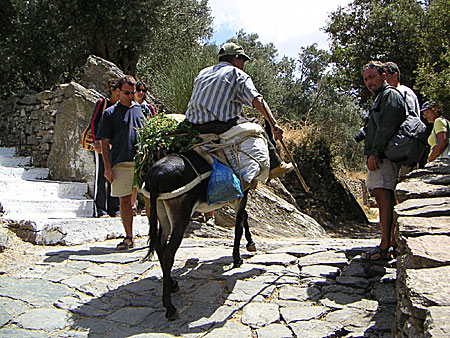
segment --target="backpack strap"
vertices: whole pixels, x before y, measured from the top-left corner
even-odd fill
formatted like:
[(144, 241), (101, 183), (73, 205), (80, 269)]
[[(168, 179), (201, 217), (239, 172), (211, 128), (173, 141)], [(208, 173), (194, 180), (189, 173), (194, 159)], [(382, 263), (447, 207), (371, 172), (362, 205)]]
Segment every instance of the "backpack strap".
[(405, 112), (406, 110), (407, 115), (412, 115), (416, 117), (420, 117), (418, 116), (417, 116), (414, 110), (410, 108), (406, 99), (406, 97), (407, 93), (405, 92), (403, 96), (402, 92), (395, 87), (389, 85), (385, 88), (388, 89), (392, 89), (398, 92), (402, 98), (404, 102), (405, 108)]

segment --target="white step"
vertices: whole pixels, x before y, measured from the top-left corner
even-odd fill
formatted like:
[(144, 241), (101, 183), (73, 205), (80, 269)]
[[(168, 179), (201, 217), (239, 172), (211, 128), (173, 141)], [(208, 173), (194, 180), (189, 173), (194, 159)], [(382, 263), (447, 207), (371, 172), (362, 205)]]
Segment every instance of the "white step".
[(49, 175), (49, 168), (20, 167), (4, 167), (0, 166), (0, 181), (20, 180), (21, 179), (25, 180), (42, 179), (47, 179)]
[[(15, 224), (13, 230), (21, 237), (32, 243), (48, 245), (58, 244), (63, 245), (76, 245), (88, 242), (101, 241), (124, 236), (124, 229), (120, 218), (79, 218), (75, 219), (39, 220), (25, 223)], [(146, 217), (138, 216), (133, 217), (133, 234), (136, 236), (147, 236), (149, 231), (148, 221)]]
[(15, 153), (16, 153), (16, 149), (13, 147), (0, 147), (0, 157), (4, 156), (5, 157), (14, 157)]
[(31, 157), (10, 157), (0, 156), (0, 166), (7, 167), (22, 167), (29, 166), (31, 161)]
[(93, 213), (93, 201), (86, 199), (58, 199), (54, 201), (30, 201), (18, 200), (2, 199), (0, 202), (4, 210), (3, 218), (5, 219), (19, 221), (29, 221), (46, 219), (63, 218), (88, 217), (92, 217)]
[(64, 182), (32, 180), (19, 180), (21, 181), (13, 180), (7, 181), (0, 181), (0, 202), (5, 199), (19, 199), (26, 201), (54, 201), (57, 199), (65, 198), (84, 199), (88, 191), (88, 187), (86, 183), (74, 182)]

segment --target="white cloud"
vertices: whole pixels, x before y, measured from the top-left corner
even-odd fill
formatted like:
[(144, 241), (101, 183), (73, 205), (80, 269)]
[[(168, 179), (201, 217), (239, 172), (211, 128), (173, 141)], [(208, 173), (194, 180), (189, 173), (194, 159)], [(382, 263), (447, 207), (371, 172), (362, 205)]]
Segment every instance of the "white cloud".
[(273, 42), (278, 49), (280, 55), (287, 55), (295, 58), (301, 47), (317, 42), (319, 47), (324, 49), (328, 48), (327, 35), (320, 30), (326, 23), (329, 13), (336, 10), (338, 6), (346, 6), (350, 0), (317, 0), (313, 1), (295, 0), (280, 0), (276, 1), (260, 0), (210, 0), (209, 2), (214, 20), (214, 26), (215, 36), (221, 36), (221, 31), (232, 32), (230, 36), (224, 38), (229, 38), (242, 28), (247, 33), (257, 33), (261, 42), (266, 43)]

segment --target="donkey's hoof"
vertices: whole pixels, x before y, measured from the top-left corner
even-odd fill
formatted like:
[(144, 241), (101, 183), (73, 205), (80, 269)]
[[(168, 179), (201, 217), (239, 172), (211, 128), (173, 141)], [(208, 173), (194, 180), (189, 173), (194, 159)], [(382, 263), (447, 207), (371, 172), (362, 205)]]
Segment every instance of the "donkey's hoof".
[(166, 312), (166, 317), (169, 321), (173, 321), (179, 319), (179, 316), (176, 308), (174, 306), (172, 309), (168, 309)]
[(239, 268), (243, 263), (243, 259), (239, 259), (239, 260), (234, 262), (233, 267), (234, 268)]
[(258, 251), (256, 249), (256, 244), (253, 242), (249, 243), (246, 246), (247, 251), (252, 252), (254, 252)]
[(176, 292), (180, 291), (180, 289), (177, 281), (173, 280), (171, 284), (171, 288), (170, 292), (172, 293), (176, 293)]

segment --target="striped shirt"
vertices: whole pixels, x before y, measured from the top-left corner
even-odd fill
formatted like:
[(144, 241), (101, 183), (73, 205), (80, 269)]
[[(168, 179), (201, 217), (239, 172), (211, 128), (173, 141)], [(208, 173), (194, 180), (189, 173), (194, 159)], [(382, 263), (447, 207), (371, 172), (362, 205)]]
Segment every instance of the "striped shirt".
[(251, 107), (253, 101), (257, 96), (261, 96), (256, 89), (249, 75), (243, 71), (227, 62), (221, 62), (218, 64), (204, 69), (199, 73), (194, 81), (193, 93), (189, 102), (186, 114), (186, 118), (190, 123), (201, 124), (213, 121), (227, 121), (234, 118), (239, 115), (242, 111), (244, 104)]

